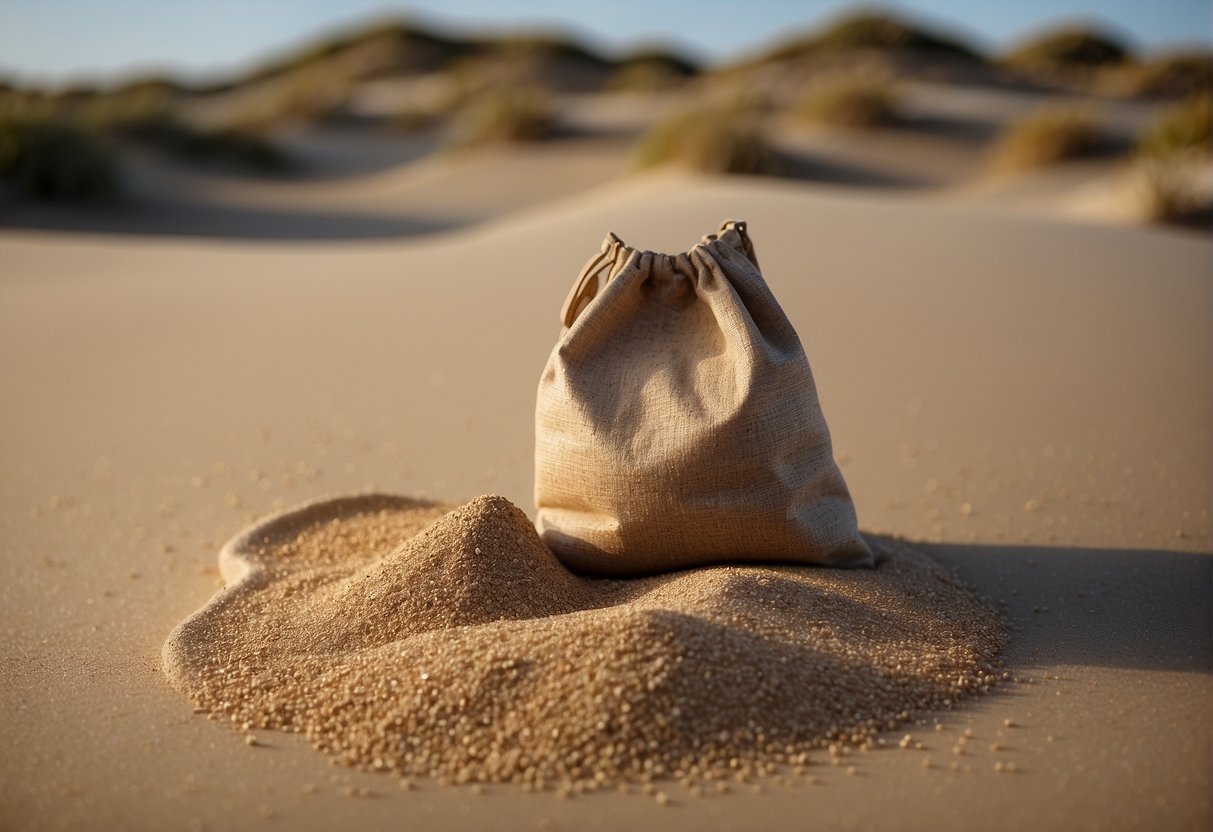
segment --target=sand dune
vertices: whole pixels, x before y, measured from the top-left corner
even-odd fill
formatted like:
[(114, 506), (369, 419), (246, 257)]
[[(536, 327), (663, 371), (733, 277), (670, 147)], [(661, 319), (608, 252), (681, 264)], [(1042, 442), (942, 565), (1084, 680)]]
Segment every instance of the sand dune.
[[(406, 237), (466, 227), (584, 191), (618, 176), (628, 165), (627, 143), (613, 138), (563, 141), (452, 156), (394, 157), (389, 153), (366, 169), (329, 161), (330, 156), (342, 160), (352, 153), (349, 139), (322, 134), (296, 137), (308, 175), (282, 178), (255, 177), (231, 172), (191, 169), (148, 153), (131, 155), (128, 161), (129, 198), (117, 205), (67, 207), (29, 202), (0, 208), (0, 226), (128, 234), (265, 239), (329, 240)], [(397, 139), (389, 134), (375, 141), (363, 136), (355, 145), (391, 146)]]
[[(338, 823), (456, 828), (473, 822), (532, 829), (544, 818), (559, 828), (785, 828), (790, 824), (956, 829), (1148, 826), (1192, 830), (1209, 826), (1211, 677), (1213, 343), (1207, 237), (1067, 222), (975, 204), (771, 181), (727, 181), (664, 175), (619, 182), (444, 237), (310, 244), (0, 230), (0, 391), (7, 409), (3, 436), (2, 691), (0, 818), (7, 827), (254, 828), (273, 820), (314, 829)], [(217, 547), (255, 516), (311, 497), (366, 488), (458, 501), (491, 491), (530, 505), (533, 396), (568, 286), (608, 229), (645, 248), (682, 251), (727, 215), (748, 219), (769, 282), (801, 334), (863, 528), (910, 536), (1006, 608), (1016, 627), (1007, 658), (1020, 682), (981, 702), (910, 727), (923, 752), (890, 747), (854, 757), (857, 774), (821, 765), (818, 786), (780, 786), (659, 806), (643, 796), (599, 795), (566, 802), (500, 787), (483, 796), (425, 784), (405, 794), (387, 778), (330, 768), (322, 756), (290, 740), (252, 749), (196, 714), (162, 679), (158, 651), (168, 631), (215, 592)], [(974, 734), (963, 756), (951, 752), (966, 727)]]
[[(409, 237), (471, 227), (543, 205), (551, 205), (607, 183), (618, 182), (631, 169), (634, 141), (662, 118), (688, 107), (685, 95), (602, 93), (558, 96), (554, 104), (560, 135), (547, 141), (463, 153), (445, 153), (446, 127), (407, 135), (385, 123), (289, 128), (278, 140), (299, 166), (292, 174), (272, 177), (186, 165), (149, 152), (126, 153), (128, 198), (119, 205), (66, 207), (28, 202), (0, 203), (0, 227), (182, 236), (328, 240)], [(1082, 96), (1060, 99), (1055, 94), (908, 82), (903, 89), (904, 122), (895, 127), (865, 131), (817, 129), (789, 115), (770, 119), (771, 141), (789, 157), (788, 176), (805, 183), (928, 193), (933, 199), (981, 202), (1039, 216), (1064, 215), (1095, 222), (1132, 225), (1141, 222), (1139, 199), (1125, 183), (1124, 163), (1113, 155), (1025, 177), (990, 180), (991, 143), (1001, 130), (1041, 108), (1071, 106), (1091, 113), (1105, 132), (1110, 148), (1124, 151), (1161, 106), (1144, 101), (1105, 101)], [(724, 87), (715, 97), (731, 101)]]

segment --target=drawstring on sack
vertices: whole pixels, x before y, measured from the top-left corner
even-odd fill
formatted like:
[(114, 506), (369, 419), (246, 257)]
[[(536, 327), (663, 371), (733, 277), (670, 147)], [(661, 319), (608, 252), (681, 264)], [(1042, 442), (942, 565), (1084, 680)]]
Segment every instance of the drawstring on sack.
[(730, 230), (736, 231), (740, 239), (742, 250), (751, 263), (757, 268), (759, 267), (753, 245), (747, 231), (747, 224), (745, 221), (727, 220), (722, 223), (714, 238), (718, 239), (724, 235), (724, 233)]
[[(603, 278), (614, 264), (620, 250), (627, 248), (622, 240), (613, 232), (607, 236), (600, 251), (585, 265), (561, 309), (561, 320), (564, 328), (570, 328), (579, 316), (600, 292), (605, 282)], [(706, 236), (701, 240), (704, 244), (720, 239), (729, 231), (735, 232), (740, 242), (740, 249), (757, 270), (758, 264), (753, 244), (748, 234), (746, 221), (727, 220), (720, 225), (716, 234)]]
[(562, 307), (561, 318), (564, 327), (569, 328), (581, 313), (597, 295), (601, 288), (603, 272), (608, 270), (614, 263), (615, 257), (622, 242), (616, 234), (610, 233), (600, 252), (588, 262), (582, 270), (578, 279)]

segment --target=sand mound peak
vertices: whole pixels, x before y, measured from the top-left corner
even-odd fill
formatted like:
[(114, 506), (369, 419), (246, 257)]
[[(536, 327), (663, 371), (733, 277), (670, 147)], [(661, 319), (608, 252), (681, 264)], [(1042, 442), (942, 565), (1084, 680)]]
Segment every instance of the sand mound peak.
[(240, 578), (174, 632), (164, 650), (166, 673), (201, 707), (236, 724), (303, 731), (315, 746), (351, 765), (461, 781), (516, 782), (539, 787), (560, 783), (593, 789), (612, 782), (640, 782), (671, 775), (708, 779), (798, 761), (830, 741), (861, 742), (911, 715), (990, 688), (1006, 627), (983, 603), (928, 558), (905, 546), (871, 538), (880, 558), (875, 570), (837, 570), (808, 566), (710, 567), (634, 580), (586, 579), (568, 572), (545, 547), (524, 513), (501, 497), (482, 497), (454, 509), (380, 497), (319, 503), (252, 528), (223, 549)]
[(386, 551), (345, 579), (323, 603), (314, 607), (314, 617), (305, 628), (315, 636), (312, 645), (317, 650), (364, 649), (425, 632), (506, 620), (538, 618), (576, 611), (589, 603), (584, 586), (554, 558), (523, 511), (499, 496), (483, 496), (444, 514), (419, 534)]
[[(479, 497), (447, 514), (420, 535), (402, 545), (400, 555), (409, 562), (443, 569), (455, 581), (488, 588), (497, 583), (532, 582), (541, 596), (550, 589), (539, 584), (546, 580), (567, 584), (570, 576), (543, 543), (525, 513), (504, 498), (493, 496)], [(549, 614), (543, 608), (537, 608), (536, 614)]]

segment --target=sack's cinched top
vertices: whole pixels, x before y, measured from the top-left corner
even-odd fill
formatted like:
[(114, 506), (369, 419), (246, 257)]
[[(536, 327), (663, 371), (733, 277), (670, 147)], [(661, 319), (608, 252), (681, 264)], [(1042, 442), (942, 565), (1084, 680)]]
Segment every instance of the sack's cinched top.
[(563, 562), (576, 571), (607, 575), (634, 575), (729, 561), (780, 561), (842, 566), (872, 566), (872, 553), (859, 534), (853, 502), (835, 460), (811, 371), (799, 338), (764, 281), (744, 222), (730, 221), (687, 252), (674, 256), (632, 249), (611, 233), (580, 275), (562, 309), (563, 330), (539, 383), (536, 416), (536, 523), (541, 536)]

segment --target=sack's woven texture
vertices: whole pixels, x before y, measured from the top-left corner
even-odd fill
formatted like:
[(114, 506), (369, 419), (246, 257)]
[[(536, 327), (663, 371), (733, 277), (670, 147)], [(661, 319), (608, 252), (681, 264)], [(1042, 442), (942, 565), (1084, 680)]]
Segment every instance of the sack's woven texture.
[(579, 572), (604, 575), (635, 575), (721, 562), (776, 561), (842, 566), (872, 566), (873, 554), (859, 534), (853, 502), (832, 454), (830, 437), (802, 343), (762, 277), (745, 223), (731, 220), (686, 253), (673, 255), (634, 250), (611, 233), (575, 283), (562, 312), (563, 330), (539, 383), (536, 418), (536, 523), (541, 536), (566, 565)]

